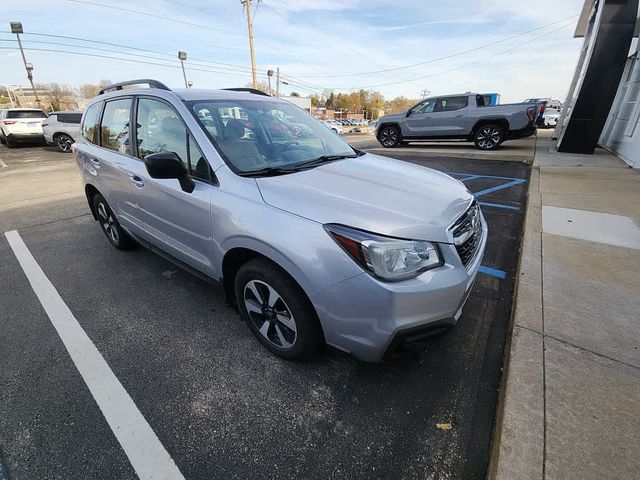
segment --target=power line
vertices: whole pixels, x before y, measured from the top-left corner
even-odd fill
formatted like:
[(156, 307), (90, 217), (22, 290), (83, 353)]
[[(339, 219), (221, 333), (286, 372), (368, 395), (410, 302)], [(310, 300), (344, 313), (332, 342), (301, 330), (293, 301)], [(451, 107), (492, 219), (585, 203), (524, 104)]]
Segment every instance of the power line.
[[(180, 65), (161, 63), (135, 59), (118, 57), (106, 55), (88, 53), (67, 51), (67, 50), (50, 49), (32, 48), (25, 48), (24, 50), (29, 51), (46, 52), (66, 54), (108, 59), (124, 61), (133, 63), (150, 65), (173, 68), (181, 68)], [(224, 75), (246, 76), (246, 73), (242, 73), (234, 71), (213, 70), (212, 67), (206, 68), (196, 68), (190, 67), (189, 70), (211, 73), (216, 73)], [(12, 47), (0, 47), (0, 50), (16, 50)], [(265, 73), (259, 75), (266, 77)]]
[(247, 35), (240, 33), (226, 30), (206, 25), (185, 21), (137, 10), (94, 2), (85, 0), (66, 0), (69, 2), (94, 6), (111, 9), (122, 11), (159, 19), (181, 24), (216, 31), (222, 33), (246, 37)]
[[(300, 12), (295, 12), (287, 2), (283, 0), (277, 0), (282, 4), (291, 12), (295, 15), (296, 18), (299, 18), (316, 28), (320, 29), (320, 27)], [(378, 66), (380, 68), (384, 69), (385, 67), (374, 60), (369, 58), (362, 53), (352, 47), (348, 43), (344, 43), (339, 46), (345, 47), (352, 52), (358, 56), (362, 58), (368, 62)], [(403, 83), (412, 83), (412, 81), (404, 78), (398, 75), (394, 72), (389, 72), (394, 76), (403, 80), (402, 84)], [(277, 12), (276, 10), (270, 7), (272, 11)], [(329, 38), (334, 39), (330, 35)]]
[[(328, 78), (334, 78), (375, 74), (395, 71), (412, 68), (429, 64), (471, 53), (515, 39), (536, 31), (558, 24), (578, 16), (578, 14), (576, 14), (557, 21), (528, 30), (506, 38), (452, 54), (424, 61), (412, 64), (389, 68), (381, 70), (368, 71), (364, 72), (352, 72), (350, 73), (322, 76)], [(299, 75), (299, 77), (311, 78), (312, 77), (321, 77), (314, 75)]]
[[(471, 62), (443, 71), (414, 78), (413, 80), (420, 80), (440, 75), (464, 68), (476, 64), (484, 62), (487, 60), (518, 49), (541, 38), (549, 35), (574, 24), (574, 21), (567, 24), (535, 37), (514, 47), (498, 52), (495, 54), (488, 56), (476, 61)], [(354, 88), (361, 88), (365, 89), (398, 84), (405, 82), (391, 82), (387, 83), (357, 87), (351, 87)]]
[[(174, 60), (175, 54), (154, 50), (136, 47), (117, 43), (100, 41), (79, 37), (72, 36), (40, 33), (39, 32), (24, 34), (40, 37), (69, 40), (93, 44), (111, 46), (119, 48), (148, 53), (169, 57), (170, 60)], [(251, 68), (243, 65), (220, 62), (210, 60), (190, 57), (189, 65), (217, 68), (247, 73), (251, 74)], [(115, 50), (68, 43), (28, 40), (26, 41), (30, 43), (46, 44), (80, 48), (132, 56), (154, 60), (164, 61), (166, 60), (149, 55), (137, 54)], [(287, 81), (292, 81), (299, 82), (298, 87), (303, 88), (308, 91), (322, 90), (324, 88), (299, 79), (288, 74)], [(14, 39), (0, 40), (14, 42)], [(264, 73), (259, 75), (265, 77)]]

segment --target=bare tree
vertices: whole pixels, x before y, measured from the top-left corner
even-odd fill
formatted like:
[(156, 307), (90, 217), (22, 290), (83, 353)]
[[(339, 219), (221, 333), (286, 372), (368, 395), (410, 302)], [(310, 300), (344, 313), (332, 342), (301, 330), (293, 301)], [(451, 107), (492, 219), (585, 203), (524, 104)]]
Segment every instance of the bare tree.
[(102, 79), (98, 84), (85, 84), (81, 85), (78, 89), (80, 97), (84, 99), (90, 99), (94, 97), (98, 94), (99, 90), (103, 88), (112, 84), (111, 80), (106, 80)]
[(73, 90), (67, 85), (61, 85), (55, 82), (50, 83), (36, 85), (36, 89), (45, 91), (47, 99), (49, 102), (53, 111), (55, 111), (67, 108), (77, 108), (77, 102)]

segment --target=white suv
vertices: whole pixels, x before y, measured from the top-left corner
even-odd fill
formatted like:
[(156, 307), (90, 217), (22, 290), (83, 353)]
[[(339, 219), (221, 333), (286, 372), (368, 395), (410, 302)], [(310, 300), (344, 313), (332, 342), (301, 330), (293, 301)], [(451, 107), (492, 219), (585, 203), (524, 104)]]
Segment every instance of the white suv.
[(43, 120), (47, 118), (47, 114), (43, 111), (39, 109), (19, 108), (2, 110), (0, 114), (0, 143), (6, 143), (9, 148), (14, 147), (17, 142), (43, 142), (43, 131), (42, 126)]
[(56, 145), (61, 152), (71, 153), (71, 145), (75, 142), (79, 135), (80, 124), (82, 116), (82, 111), (60, 111), (58, 112), (52, 112), (46, 120), (42, 123), (45, 141), (50, 145)]

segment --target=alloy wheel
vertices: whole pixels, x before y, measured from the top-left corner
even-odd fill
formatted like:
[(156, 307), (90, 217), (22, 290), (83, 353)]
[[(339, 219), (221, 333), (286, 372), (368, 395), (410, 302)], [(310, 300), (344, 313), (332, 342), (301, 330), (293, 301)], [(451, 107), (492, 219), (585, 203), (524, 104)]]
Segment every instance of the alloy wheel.
[(482, 149), (491, 149), (496, 147), (500, 143), (501, 137), (501, 131), (496, 127), (491, 127), (487, 126), (480, 129), (476, 137), (477, 142), (478, 146)]
[(395, 146), (398, 142), (398, 133), (396, 129), (392, 127), (388, 127), (383, 129), (380, 134), (380, 139), (379, 137), (380, 142), (383, 146), (388, 147)]
[(119, 240), (119, 234), (117, 229), (117, 225), (112, 213), (107, 208), (104, 203), (100, 202), (97, 205), (97, 212), (99, 219), (101, 225), (105, 233), (110, 239), (114, 244), (118, 244)]
[(56, 144), (59, 149), (63, 152), (67, 153), (71, 151), (71, 146), (73, 142), (73, 141), (70, 136), (65, 135), (61, 135), (56, 138)]
[(249, 316), (253, 324), (262, 336), (272, 345), (281, 349), (289, 349), (295, 344), (297, 336), (297, 329), (295, 320), (289, 308), (277, 291), (265, 282), (258, 280), (251, 280), (244, 286), (244, 302)]

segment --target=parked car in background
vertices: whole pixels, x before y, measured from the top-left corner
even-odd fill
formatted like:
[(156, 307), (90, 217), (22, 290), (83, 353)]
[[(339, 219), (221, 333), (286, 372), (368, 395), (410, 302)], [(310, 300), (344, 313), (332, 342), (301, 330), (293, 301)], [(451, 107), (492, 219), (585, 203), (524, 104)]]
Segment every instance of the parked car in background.
[[(117, 249), (127, 249), (136, 242), (156, 250), (190, 271), (219, 282), (255, 337), (272, 353), (288, 359), (308, 357), (326, 343), (366, 361), (381, 361), (387, 352), (456, 324), (479, 271), (488, 236), (487, 225), (477, 202), (461, 181), (429, 168), (356, 150), (302, 110), (285, 101), (262, 94), (239, 91), (184, 89), (173, 91), (159, 82), (137, 80), (107, 87), (87, 105), (79, 138), (73, 147), (91, 212), (107, 239)], [(276, 139), (266, 131), (273, 118), (290, 118), (312, 134), (293, 143), (289, 138)], [(223, 121), (222, 114), (231, 107), (245, 122), (233, 117)], [(150, 87), (121, 90), (123, 86), (149, 82)], [(215, 134), (201, 119), (210, 118), (216, 126)]]
[(560, 116), (560, 111), (554, 108), (546, 108), (544, 113), (542, 117), (542, 123), (541, 127), (546, 128), (555, 128), (557, 124), (558, 120)]
[(44, 139), (42, 126), (43, 120), (47, 118), (47, 114), (40, 109), (20, 108), (13, 108), (11, 109), (4, 109), (0, 114), (0, 143), (6, 143), (7, 147), (12, 148), (18, 143), (27, 142), (42, 142)]
[(50, 145), (56, 145), (60, 152), (71, 153), (71, 145), (78, 139), (80, 124), (82, 116), (82, 111), (60, 111), (50, 113), (48, 118), (42, 124), (45, 141)]
[(413, 141), (438, 140), (454, 140), (473, 141), (477, 148), (484, 150), (496, 149), (506, 140), (531, 136), (536, 130), (535, 120), (538, 113), (538, 106), (527, 104), (508, 104), (485, 106), (483, 94), (462, 94), (428, 98), (415, 105), (405, 112), (381, 117), (376, 128), (376, 137), (383, 146), (389, 148)]
[(343, 135), (344, 131), (342, 127), (339, 123), (327, 120), (328, 121), (322, 121), (323, 125), (324, 124), (333, 131), (338, 134)]

